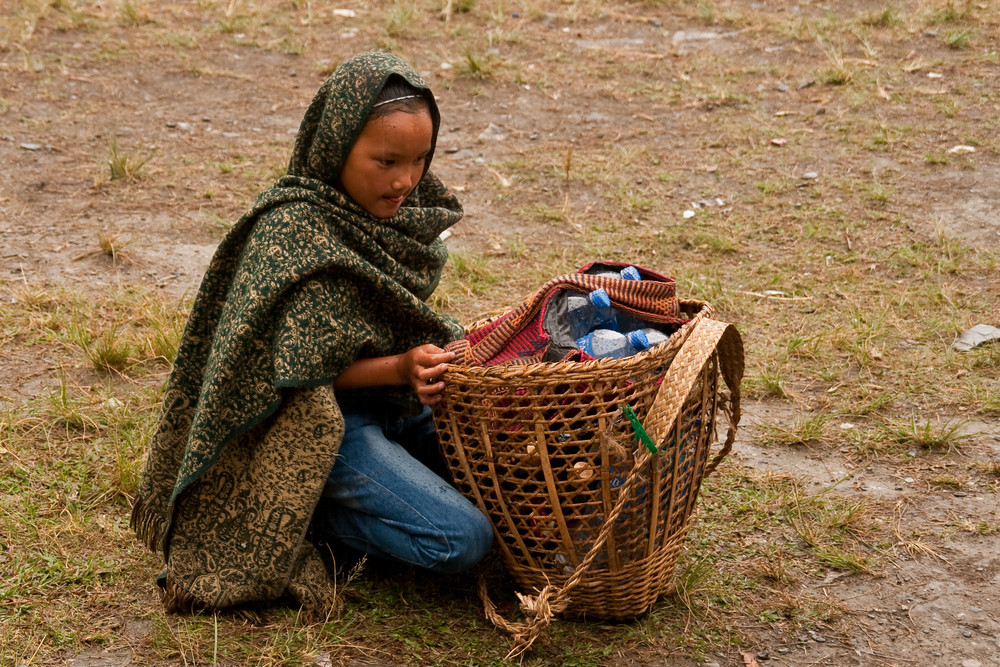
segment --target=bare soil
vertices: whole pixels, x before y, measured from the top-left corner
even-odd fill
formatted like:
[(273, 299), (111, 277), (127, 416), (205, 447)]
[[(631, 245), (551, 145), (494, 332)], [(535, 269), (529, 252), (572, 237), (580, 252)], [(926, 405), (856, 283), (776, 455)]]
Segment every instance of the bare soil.
[[(919, 156), (966, 143), (965, 128), (996, 127), (997, 104), (966, 107), (961, 125), (904, 103), (854, 104), (850, 89), (816, 81), (823, 59), (821, 46), (779, 32), (698, 20), (693, 9), (639, 2), (612, 4), (590, 17), (527, 12), (517, 20), (518, 41), (503, 45), (496, 59), (505, 76), (482, 80), (460, 74), (461, 56), (416, 39), (398, 38), (397, 49), (421, 70), (437, 93), (444, 120), (433, 169), (462, 196), (467, 213), (448, 242), (456, 252), (507, 253), (511, 244), (557, 256), (563, 244), (577, 257), (579, 237), (538, 227), (513, 212), (537, 205), (558, 207), (571, 197), (581, 225), (598, 224), (606, 202), (582, 186), (561, 185), (558, 164), (549, 172), (516, 179), (519, 157), (557, 149), (575, 160), (611, 160), (617, 147), (651, 151), (665, 158), (676, 179), (657, 207), (675, 225), (690, 202), (716, 196), (728, 203), (770, 173), (797, 178), (816, 171), (822, 180), (857, 169), (882, 175), (895, 194), (895, 213), (930, 237), (942, 227), (975, 248), (1000, 248), (1000, 164), (995, 145), (978, 145), (974, 170), (959, 162), (928, 165)], [(250, 45), (240, 31), (213, 33), (198, 4), (177, 2), (145, 8), (156, 24), (124, 25), (109, 4), (86, 4), (82, 28), (54, 9), (22, 47), (0, 52), (0, 285), (62, 286), (99, 296), (116, 285), (142, 283), (180, 300), (194, 291), (227, 223), (233, 222), (284, 166), (303, 110), (326, 75), (341, 58), (376, 46), (383, 12), (378, 3), (357, 3), (354, 19), (320, 10), (302, 34), (304, 53), (283, 52), (261, 27)], [(926, 549), (901, 549), (887, 570), (872, 575), (840, 572), (801, 582), (801, 594), (825, 598), (842, 613), (827, 625), (808, 632), (762, 622), (738, 629), (745, 649), (764, 665), (1000, 665), (1000, 548), (995, 481), (969, 471), (969, 462), (1000, 460), (1000, 423), (995, 415), (979, 414), (963, 428), (974, 434), (959, 449), (904, 461), (861, 460), (834, 447), (768, 448), (756, 441), (763, 425), (791, 422), (802, 407), (783, 400), (750, 400), (731, 463), (800, 477), (815, 491), (835, 484), (836, 492), (872, 499), (925, 539)], [(748, 162), (746, 171), (712, 168), (728, 149), (714, 145), (713, 110), (735, 105), (752, 114), (787, 113), (789, 136), (809, 138), (794, 153)], [(996, 59), (955, 69), (955, 53), (932, 36), (880, 43), (881, 58), (925, 64), (894, 85), (925, 87), (929, 96), (950, 85), (1000, 87)], [(41, 351), (9, 343), (0, 353), (1, 401), (15, 405), (54, 385), (61, 371)], [(869, 154), (870, 163), (845, 162), (833, 121), (874, 116), (891, 126), (918, 127), (905, 150)], [(689, 91), (708, 55), (745, 66), (752, 74), (737, 80), (741, 98)], [(876, 2), (841, 2), (832, 7), (782, 0), (757, 9), (763, 20), (785, 21), (790, 12), (805, 17), (854, 16), (884, 8)], [(505, 304), (531, 286), (517, 277), (503, 278), (499, 290), (473, 294), (455, 307), (468, 317)], [(95, 646), (45, 664), (128, 665), (139, 659), (128, 646)], [(107, 162), (112, 141), (135, 160), (148, 159), (137, 180), (109, 180)], [(625, 63), (651, 64), (668, 87), (660, 103), (639, 92), (649, 74), (629, 72)], [(640, 653), (607, 664), (695, 664), (692, 657)], [(945, 470), (972, 480), (961, 492), (929, 484), (926, 478)], [(995, 289), (984, 291), (978, 318), (1000, 325)], [(744, 665), (737, 646), (713, 652), (701, 664)], [(149, 635), (140, 618), (121, 618), (137, 646)], [(98, 250), (99, 233), (123, 245), (117, 261)], [(156, 605), (153, 587), (136, 582), (143, 605)], [(135, 556), (155, 568), (155, 559), (136, 545)], [(580, 61), (593, 62), (592, 76), (580, 75)], [(766, 132), (745, 141), (765, 144), (772, 136)], [(88, 369), (80, 367), (77, 381), (87, 383)], [(669, 101), (671, 84), (682, 100)], [(927, 78), (930, 70), (950, 78)]]

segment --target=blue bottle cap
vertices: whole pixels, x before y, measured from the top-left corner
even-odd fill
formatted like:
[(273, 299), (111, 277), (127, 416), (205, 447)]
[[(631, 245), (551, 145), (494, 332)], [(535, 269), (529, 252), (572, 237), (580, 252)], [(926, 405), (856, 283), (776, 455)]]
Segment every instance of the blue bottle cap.
[(628, 280), (641, 280), (641, 276), (637, 268), (633, 266), (629, 266), (621, 271), (621, 278)]
[(592, 304), (599, 310), (609, 308), (611, 304), (610, 298), (606, 291), (602, 288), (599, 288), (589, 293), (589, 297)]
[(642, 329), (628, 332), (627, 337), (629, 344), (635, 349), (641, 351), (647, 349), (651, 345), (644, 331)]

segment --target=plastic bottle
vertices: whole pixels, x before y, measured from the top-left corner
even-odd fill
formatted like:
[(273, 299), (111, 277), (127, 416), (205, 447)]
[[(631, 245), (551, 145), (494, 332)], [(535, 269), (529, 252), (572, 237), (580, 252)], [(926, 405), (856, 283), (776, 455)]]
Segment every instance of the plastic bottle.
[(617, 329), (616, 311), (611, 307), (610, 297), (604, 289), (597, 289), (585, 295), (581, 294), (567, 294), (567, 313), (572, 337), (576, 339), (597, 328)]
[(637, 351), (643, 351), (668, 340), (668, 336), (656, 329), (651, 327), (646, 327), (634, 330), (625, 334), (630, 345)]
[(637, 268), (630, 265), (619, 271), (602, 271), (592, 274), (599, 276), (617, 278), (628, 280), (641, 280), (641, 276)]
[(576, 344), (579, 349), (596, 358), (621, 358), (638, 352), (626, 335), (614, 330), (599, 328), (577, 339)]

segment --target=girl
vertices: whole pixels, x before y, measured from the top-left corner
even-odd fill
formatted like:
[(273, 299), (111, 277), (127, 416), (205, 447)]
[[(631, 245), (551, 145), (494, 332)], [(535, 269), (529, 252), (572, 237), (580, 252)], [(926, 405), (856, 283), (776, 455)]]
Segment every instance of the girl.
[(492, 530), (486, 517), (443, 479), (430, 410), (444, 389), (439, 377), (453, 356), (440, 348), (464, 333), (457, 323), (434, 312), (425, 302), (439, 281), (447, 253), (438, 235), (461, 218), (461, 204), (429, 170), (440, 121), (434, 98), (418, 74), (397, 56), (372, 52), (345, 61), (321, 87), (303, 118), (286, 176), (265, 192), (222, 241), (205, 275), (183, 336), (133, 507), (132, 524), (141, 540), (164, 555), (165, 568), (159, 579), (167, 609), (213, 608), (290, 596), (307, 607), (323, 609), (333, 601), (332, 582), (307, 534), (325, 548), (331, 544), (445, 573), (467, 569), (491, 548)]

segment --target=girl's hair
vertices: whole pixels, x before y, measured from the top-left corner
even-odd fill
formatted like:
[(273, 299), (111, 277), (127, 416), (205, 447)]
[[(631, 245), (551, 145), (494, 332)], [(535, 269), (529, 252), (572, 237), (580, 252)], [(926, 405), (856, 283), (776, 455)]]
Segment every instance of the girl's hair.
[(388, 115), (397, 111), (412, 113), (430, 109), (429, 92), (425, 89), (419, 89), (411, 85), (398, 75), (391, 75), (382, 90), (374, 102), (368, 117), (368, 122)]

